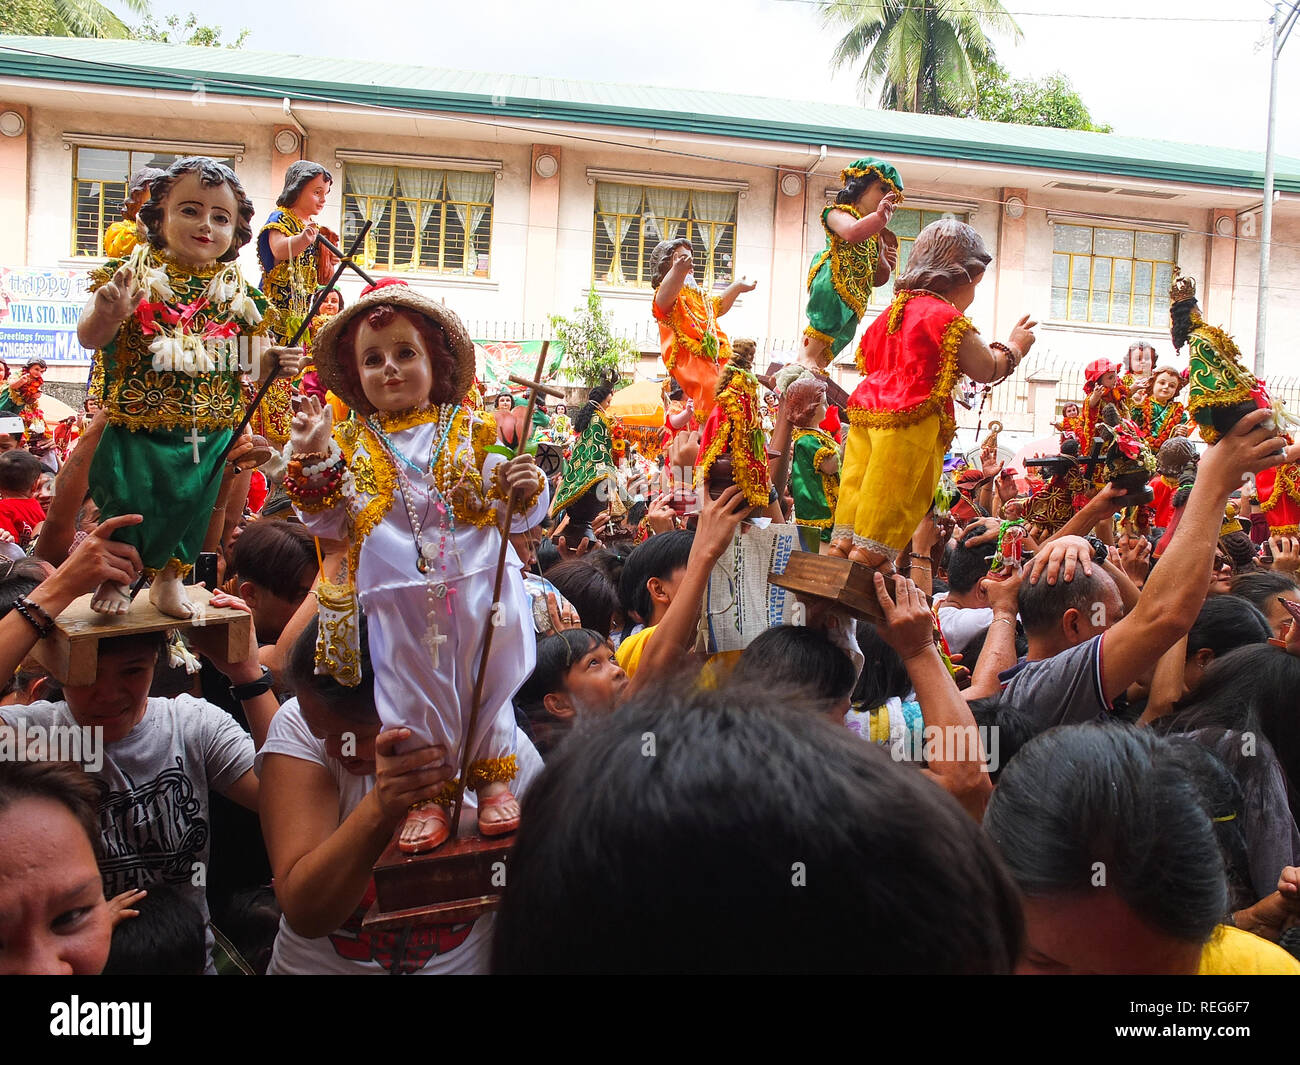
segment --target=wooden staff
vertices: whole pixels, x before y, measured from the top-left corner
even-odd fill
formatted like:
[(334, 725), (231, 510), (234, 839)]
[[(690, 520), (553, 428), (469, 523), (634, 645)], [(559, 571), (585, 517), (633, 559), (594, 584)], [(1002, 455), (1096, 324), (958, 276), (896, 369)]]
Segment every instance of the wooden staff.
[[(465, 735), (451, 820), (453, 834), (459, 825), (474, 733), (481, 704), (487, 664), (494, 634), (493, 611), (489, 614), (472, 698), (471, 713)], [(520, 439), (515, 451), (516, 455), (524, 453), (532, 428), (532, 419), (538, 394), (543, 393), (563, 398), (564, 392), (539, 382), (545, 368), (549, 341), (543, 341), (535, 373), (532, 381), (510, 374), (509, 380), (528, 389), (529, 395)], [(507, 497), (502, 530), (502, 539), (496, 567), (492, 601), (494, 605), (499, 602), (505, 571), (511, 525), (515, 507), (515, 494), (512, 490)]]
[[(339, 264), (327, 284), (318, 290), (303, 320), (287, 345), (291, 348), (297, 346), (317, 313), (325, 297), (333, 290), (345, 269), (351, 269), (372, 286), (375, 281), (351, 260), (361, 247), (373, 222), (367, 220), (345, 255), (324, 238), (316, 238), (339, 256)], [(227, 458), (237, 443), (273, 383), (280, 375), (277, 369), (268, 374), (235, 430), (213, 471), (211, 478), (219, 476)]]

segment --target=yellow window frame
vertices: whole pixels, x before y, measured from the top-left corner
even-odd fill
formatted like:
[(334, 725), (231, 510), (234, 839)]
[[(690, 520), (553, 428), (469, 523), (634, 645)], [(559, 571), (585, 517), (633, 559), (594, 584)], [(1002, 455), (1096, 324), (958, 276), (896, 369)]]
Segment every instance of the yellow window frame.
[[(621, 259), (622, 242), (614, 243), (610, 268), (602, 275), (597, 272), (596, 245), (602, 234), (608, 241), (609, 235), (604, 230), (602, 218), (613, 218), (617, 231), (620, 220), (643, 221), (646, 211), (646, 190), (683, 191), (679, 188), (667, 189), (661, 186), (637, 186), (641, 191), (641, 207), (636, 213), (604, 212), (599, 210), (598, 201), (594, 202), (593, 219), (592, 275), (593, 282), (618, 287), (645, 289), (651, 288), (646, 254), (655, 245), (646, 246), (646, 228), (643, 223), (637, 227), (636, 247), (637, 277), (631, 281), (625, 277)], [(732, 279), (736, 277), (735, 259), (737, 222), (711, 222), (691, 217), (693, 201), (688, 194), (686, 217), (674, 216), (664, 217), (663, 222), (685, 227), (678, 235), (693, 242), (697, 228), (702, 232), (707, 229), (711, 238), (714, 229), (730, 230), (733, 250)], [(697, 278), (702, 289), (708, 291), (713, 288), (717, 271), (713, 254), (703, 266), (703, 276)], [(723, 239), (720, 234), (713, 244), (715, 251)], [(703, 241), (706, 248), (710, 242), (706, 237)]]

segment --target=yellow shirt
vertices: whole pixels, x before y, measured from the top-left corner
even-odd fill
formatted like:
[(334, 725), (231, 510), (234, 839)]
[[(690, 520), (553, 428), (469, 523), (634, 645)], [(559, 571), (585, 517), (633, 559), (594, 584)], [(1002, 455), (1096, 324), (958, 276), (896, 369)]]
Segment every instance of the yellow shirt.
[(639, 661), (649, 637), (655, 630), (656, 626), (649, 626), (629, 636), (621, 642), (616, 652), (616, 660), (618, 664), (630, 678), (634, 676), (639, 665)]
[(1203, 949), (1198, 975), (1300, 975), (1300, 961), (1274, 943), (1235, 927), (1220, 925)]

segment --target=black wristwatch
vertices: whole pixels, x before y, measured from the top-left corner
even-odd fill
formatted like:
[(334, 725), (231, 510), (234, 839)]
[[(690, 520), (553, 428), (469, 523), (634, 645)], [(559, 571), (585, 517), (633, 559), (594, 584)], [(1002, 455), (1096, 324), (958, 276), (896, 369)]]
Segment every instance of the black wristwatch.
[(262, 673), (260, 679), (241, 685), (230, 685), (230, 692), (233, 699), (240, 702), (259, 696), (271, 690), (273, 682), (273, 675), (269, 668), (262, 666)]
[(1083, 538), (1092, 546), (1094, 552), (1093, 561), (1099, 564), (1105, 563), (1109, 556), (1108, 547), (1102, 540), (1094, 535), (1088, 535)]

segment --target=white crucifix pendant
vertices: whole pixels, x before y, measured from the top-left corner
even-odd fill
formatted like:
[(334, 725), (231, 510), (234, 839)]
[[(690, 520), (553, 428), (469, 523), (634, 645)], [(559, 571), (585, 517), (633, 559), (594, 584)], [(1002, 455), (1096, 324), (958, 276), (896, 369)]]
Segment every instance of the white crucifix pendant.
[(206, 440), (206, 437), (198, 434), (197, 429), (197, 425), (194, 425), (190, 434), (186, 435), (183, 439), (187, 442), (191, 443), (193, 447), (193, 461), (196, 465), (200, 462), (200, 458), (198, 444)]
[(434, 669), (440, 668), (440, 646), (447, 641), (447, 636), (439, 631), (436, 622), (432, 622), (429, 632), (425, 638), (432, 657), (432, 662)]

